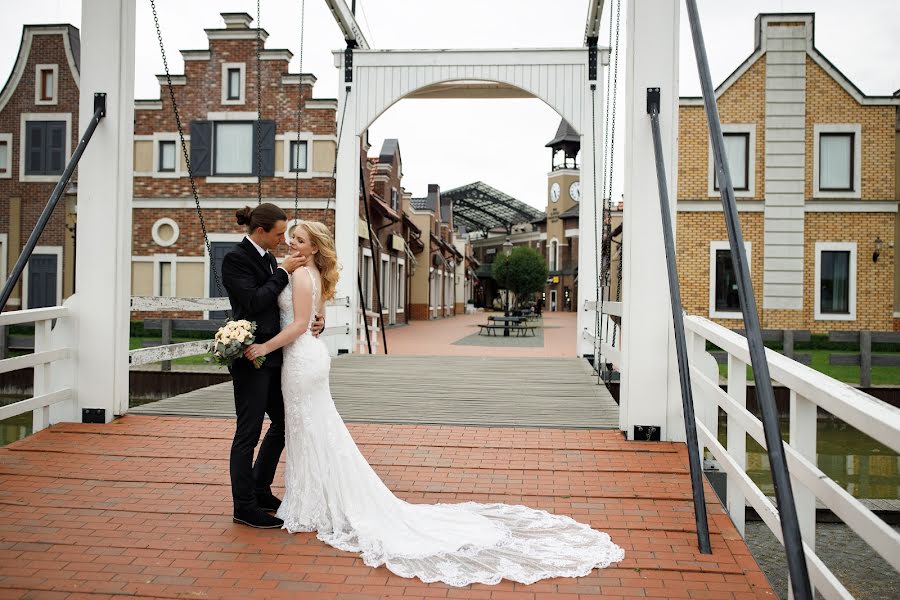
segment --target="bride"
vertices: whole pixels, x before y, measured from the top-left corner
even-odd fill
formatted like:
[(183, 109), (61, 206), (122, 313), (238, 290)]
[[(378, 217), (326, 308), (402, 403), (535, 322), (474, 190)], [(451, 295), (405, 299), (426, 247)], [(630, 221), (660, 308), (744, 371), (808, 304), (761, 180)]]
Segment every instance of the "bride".
[(293, 231), (290, 243), (292, 253), (308, 259), (307, 266), (296, 270), (278, 298), (282, 330), (273, 340), (246, 349), (253, 358), (283, 347), (282, 389), (285, 407), (286, 445), (285, 497), (276, 514), (290, 533), (316, 531), (320, 540), (343, 551), (360, 552), (365, 563), (373, 568), (383, 565), (397, 575), (461, 587), (473, 583), (496, 584), (503, 578), (528, 585), (543, 578), (585, 576), (594, 568), (603, 568), (622, 560), (625, 553), (606, 535), (570, 518), (523, 506), (492, 503), (412, 504), (396, 498), (362, 456), (333, 403), (329, 387), (330, 355), (325, 344), (308, 330), (316, 314), (323, 314), (325, 301), (334, 297), (338, 274), (336, 254), (330, 231), (321, 222), (301, 222)]

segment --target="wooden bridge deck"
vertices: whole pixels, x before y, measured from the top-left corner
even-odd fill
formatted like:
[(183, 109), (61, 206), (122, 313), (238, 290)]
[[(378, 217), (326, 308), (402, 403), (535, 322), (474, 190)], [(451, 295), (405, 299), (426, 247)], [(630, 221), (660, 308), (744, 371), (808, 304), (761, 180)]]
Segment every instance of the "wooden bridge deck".
[[(533, 427), (596, 428), (616, 428), (618, 424), (618, 406), (604, 386), (598, 385), (586, 361), (573, 358), (552, 358), (461, 356), (392, 356), (349, 355), (336, 358), (332, 364), (331, 387), (337, 408), (347, 422)], [(233, 393), (230, 381), (131, 409), (131, 414), (223, 417), (234, 417)]]
[[(308, 534), (291, 535), (279, 530), (255, 530), (232, 524), (228, 464), (233, 423), (223, 418), (127, 416), (105, 425), (61, 424), (0, 449), (0, 598), (90, 599), (132, 597), (150, 598), (300, 598), (305, 599), (457, 598), (541, 600), (555, 598), (706, 598), (719, 600), (775, 597), (764, 576), (708, 486), (707, 493), (713, 555), (697, 552), (685, 446), (681, 444), (628, 442), (616, 430), (473, 427), (353, 423), (349, 427), (365, 456), (396, 495), (412, 503), (475, 501), (521, 503), (573, 517), (607, 533), (627, 552), (623, 563), (576, 579), (553, 578), (528, 586), (507, 582), (458, 588), (396, 577), (384, 568), (368, 568), (357, 555), (335, 550)], [(281, 485), (282, 465), (275, 486)]]

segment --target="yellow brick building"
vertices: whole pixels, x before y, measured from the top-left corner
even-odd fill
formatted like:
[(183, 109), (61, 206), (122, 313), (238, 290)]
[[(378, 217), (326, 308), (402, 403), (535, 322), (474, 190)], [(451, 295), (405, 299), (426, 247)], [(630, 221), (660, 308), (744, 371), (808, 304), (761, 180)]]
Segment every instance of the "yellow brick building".
[[(900, 240), (898, 174), (900, 170), (900, 90), (892, 96), (866, 96), (815, 48), (813, 14), (760, 14), (756, 19), (756, 49), (716, 90), (726, 149), (763, 329), (796, 329), (822, 333), (834, 330), (900, 331), (900, 270), (894, 253)], [(701, 98), (680, 98), (677, 229), (679, 272), (685, 309), (691, 314), (708, 316), (726, 327), (741, 328), (742, 322)]]

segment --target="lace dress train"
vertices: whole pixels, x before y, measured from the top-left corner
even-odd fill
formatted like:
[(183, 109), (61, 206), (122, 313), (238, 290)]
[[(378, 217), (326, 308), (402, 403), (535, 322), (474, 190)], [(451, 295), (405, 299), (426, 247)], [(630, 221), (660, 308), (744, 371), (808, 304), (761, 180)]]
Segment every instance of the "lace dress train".
[[(474, 583), (495, 584), (503, 578), (526, 584), (550, 577), (577, 577), (622, 560), (625, 553), (605, 534), (569, 518), (519, 505), (492, 503), (412, 504), (395, 497), (362, 456), (334, 405), (329, 386), (330, 355), (324, 342), (307, 333), (285, 347), (282, 382), (286, 422), (285, 496), (277, 515), (290, 533), (316, 531), (318, 539), (341, 550), (361, 553), (364, 562), (371, 567), (385, 566), (396, 575), (457, 586)], [(283, 328), (293, 319), (292, 283), (278, 296)], [(316, 293), (316, 279), (311, 273), (314, 297)]]

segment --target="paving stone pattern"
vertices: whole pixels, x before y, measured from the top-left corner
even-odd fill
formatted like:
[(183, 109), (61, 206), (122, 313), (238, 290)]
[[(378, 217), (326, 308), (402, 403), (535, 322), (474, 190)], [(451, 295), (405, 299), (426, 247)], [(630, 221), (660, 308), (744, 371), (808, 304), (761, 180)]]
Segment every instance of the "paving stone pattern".
[(395, 576), (384, 568), (370, 569), (356, 554), (341, 552), (322, 543), (312, 533), (291, 535), (279, 530), (255, 530), (233, 524), (227, 461), (234, 423), (226, 419), (127, 416), (109, 424), (61, 424), (0, 449), (0, 598), (91, 599), (133, 597), (188, 598), (376, 600), (382, 598), (467, 598), (493, 600), (616, 599), (643, 597), (724, 600), (775, 599), (768, 582), (708, 486), (712, 555), (703, 555), (697, 550), (685, 446), (681, 444), (626, 442), (620, 432), (607, 430), (351, 424), (350, 431), (375, 470), (398, 496), (413, 503), (480, 501), (519, 503), (567, 515), (608, 533), (627, 553), (623, 562), (580, 578), (553, 578), (527, 586), (504, 581), (495, 586), (477, 585), (458, 588)]

